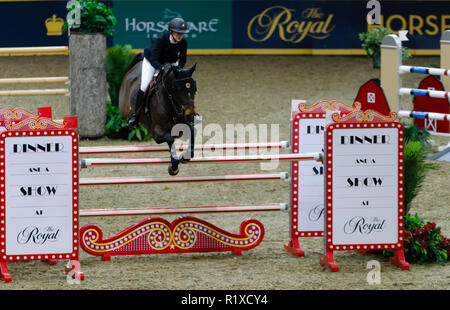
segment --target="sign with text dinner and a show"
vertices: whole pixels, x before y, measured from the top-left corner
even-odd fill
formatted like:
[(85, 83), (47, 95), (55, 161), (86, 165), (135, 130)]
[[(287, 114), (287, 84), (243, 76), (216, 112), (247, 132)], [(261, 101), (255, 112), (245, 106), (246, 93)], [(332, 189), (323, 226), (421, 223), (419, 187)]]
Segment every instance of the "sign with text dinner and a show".
[(0, 136), (1, 179), (0, 185), (3, 189), (0, 196), (2, 209), (0, 229), (2, 230), (0, 252), (1, 261), (68, 259), (78, 259), (78, 206), (78, 185), (77, 176), (78, 162), (74, 155), (73, 148), (77, 146), (76, 132), (64, 130), (64, 132), (29, 131), (3, 132)]
[[(112, 7), (117, 20), (114, 36), (108, 37), (108, 46), (131, 44), (133, 49), (140, 50), (151, 45), (153, 40), (167, 31), (168, 22), (175, 17), (184, 18), (190, 31), (187, 35), (189, 54), (202, 54), (290, 53), (305, 54), (365, 54), (357, 35), (374, 27), (386, 27), (392, 31), (407, 30), (409, 40), (405, 45), (414, 53), (435, 55), (439, 54), (439, 41), (441, 33), (450, 27), (450, 1), (380, 1), (380, 25), (368, 25), (367, 16), (371, 10), (366, 7), (368, 1), (317, 1), (309, 0), (301, 1), (223, 0), (210, 1), (204, 0), (120, 0), (115, 1), (101, 1)], [(15, 29), (1, 35), (0, 47), (43, 46), (68, 45), (68, 37), (62, 30), (64, 20), (67, 14), (66, 1), (0, 1), (0, 25), (4, 29)]]
[(327, 265), (334, 271), (338, 270), (338, 266), (334, 262), (333, 251), (351, 250), (356, 251), (385, 250), (395, 250), (399, 259), (395, 263), (403, 268), (408, 268), (403, 259), (404, 170), (403, 155), (404, 132), (403, 125), (397, 122), (381, 122), (379, 123), (350, 123), (344, 124), (334, 123), (326, 126), (325, 135), (325, 148), (326, 152), (324, 163), (327, 174), (325, 180), (325, 240), (326, 256), (321, 260), (321, 264)]

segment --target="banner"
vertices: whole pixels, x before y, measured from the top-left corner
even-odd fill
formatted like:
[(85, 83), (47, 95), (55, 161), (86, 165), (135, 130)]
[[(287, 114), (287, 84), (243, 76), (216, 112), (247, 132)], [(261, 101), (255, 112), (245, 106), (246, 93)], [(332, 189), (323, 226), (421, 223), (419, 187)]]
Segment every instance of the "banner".
[(232, 48), (231, 26), (232, 22), (231, 14), (232, 8), (232, 2), (228, 0), (218, 1), (114, 1), (114, 13), (117, 19), (116, 31), (114, 37), (114, 44), (131, 44), (133, 49), (142, 49), (151, 45), (154, 40), (163, 34), (168, 32), (168, 24), (170, 20), (176, 17), (181, 17), (186, 21), (189, 32), (185, 37), (188, 43), (188, 49), (228, 49)]
[(242, 0), (233, 2), (233, 48), (238, 49), (308, 49), (329, 50), (331, 54), (340, 52), (335, 49), (343, 49), (342, 54), (351, 49), (361, 49), (361, 42), (358, 37), (359, 33), (378, 27), (386, 27), (392, 31), (407, 30), (409, 41), (404, 45), (412, 49), (439, 49), (439, 41), (442, 32), (450, 28), (450, 1), (380, 1), (380, 25), (371, 25), (367, 23), (367, 15), (371, 10), (366, 7), (368, 1), (256, 1)]
[[(114, 36), (108, 38), (108, 46), (130, 44), (133, 49), (142, 49), (152, 44), (152, 40), (167, 32), (168, 22), (175, 17), (181, 17), (186, 20), (190, 32), (185, 36), (188, 42), (189, 54), (292, 54), (365, 55), (358, 35), (375, 27), (386, 27), (395, 33), (401, 30), (408, 30), (408, 41), (403, 43), (413, 53), (425, 55), (439, 55), (440, 34), (450, 28), (450, 1), (380, 1), (379, 24), (371, 25), (367, 23), (367, 15), (373, 10), (367, 7), (368, 1), (278, 0), (184, 0), (118, 0), (114, 1), (101, 1), (112, 7), (117, 20)], [(67, 35), (62, 32), (62, 26), (67, 14), (66, 6), (67, 1), (0, 1), (0, 26), (4, 29), (0, 36), (0, 47), (51, 46), (62, 46), (68, 43)]]
[(0, 29), (2, 29), (0, 36), (0, 47), (25, 47), (48, 46), (68, 46), (68, 36), (62, 32), (63, 24), (67, 14), (66, 5), (66, 1), (19, 1), (17, 2), (0, 2)]

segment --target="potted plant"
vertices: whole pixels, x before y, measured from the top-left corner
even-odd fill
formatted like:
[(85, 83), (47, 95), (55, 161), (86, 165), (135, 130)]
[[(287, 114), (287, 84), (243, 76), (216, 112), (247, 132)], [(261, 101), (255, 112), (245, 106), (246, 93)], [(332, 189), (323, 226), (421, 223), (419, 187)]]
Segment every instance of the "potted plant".
[[(368, 32), (360, 33), (359, 38), (362, 42), (362, 46), (365, 50), (367, 54), (372, 60), (373, 68), (380, 68), (381, 60), (381, 51), (380, 46), (383, 38), (387, 35), (391, 34), (391, 31), (386, 28), (383, 27), (379, 28), (375, 28)], [(404, 60), (410, 58), (411, 56), (406, 47), (402, 47), (402, 59)]]
[(70, 62), (70, 77), (71, 81), (70, 88), (70, 114), (78, 116), (79, 132), (81, 138), (98, 138), (104, 136), (105, 132), (106, 112), (106, 71), (105, 67), (106, 61), (106, 36), (113, 33), (116, 20), (111, 8), (102, 3), (97, 0), (72, 1), (67, 4), (68, 14), (65, 23), (65, 28), (68, 32), (69, 36)]

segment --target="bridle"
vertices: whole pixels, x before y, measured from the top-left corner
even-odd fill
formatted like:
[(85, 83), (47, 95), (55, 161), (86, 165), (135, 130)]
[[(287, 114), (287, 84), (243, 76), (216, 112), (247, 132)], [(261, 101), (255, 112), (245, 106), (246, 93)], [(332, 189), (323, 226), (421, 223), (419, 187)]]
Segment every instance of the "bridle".
[(168, 76), (171, 70), (174, 70), (172, 66), (166, 74), (165, 72), (165, 76), (161, 78), (162, 89), (166, 94), (169, 100), (172, 111), (174, 114), (173, 120), (175, 124), (180, 123), (185, 123), (189, 122), (190, 124), (194, 120), (187, 120), (185, 116), (185, 111), (182, 104), (177, 102), (174, 98), (172, 92), (177, 91), (185, 91), (189, 98), (196, 93), (197, 88), (196, 87), (196, 81), (191, 77), (189, 77), (178, 79), (177, 80), (175, 76), (175, 81), (172, 83), (176, 86), (169, 89), (168, 90), (165, 84), (163, 79)]

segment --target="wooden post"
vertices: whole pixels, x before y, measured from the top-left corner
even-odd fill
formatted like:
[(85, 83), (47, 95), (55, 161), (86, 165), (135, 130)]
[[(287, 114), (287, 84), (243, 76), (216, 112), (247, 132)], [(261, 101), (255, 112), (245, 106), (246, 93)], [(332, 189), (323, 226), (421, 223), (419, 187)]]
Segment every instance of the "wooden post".
[(402, 45), (400, 39), (395, 35), (388, 35), (383, 38), (381, 46), (381, 71), (380, 75), (381, 81), (381, 86), (385, 94), (391, 112), (398, 112), (400, 109), (400, 98), (398, 93), (401, 86), (401, 77), (399, 73), (399, 67), (402, 63)]
[[(440, 67), (443, 69), (450, 69), (450, 30), (447, 30), (442, 34), (440, 43), (441, 43)], [(450, 91), (450, 76), (442, 76), (441, 78), (444, 86), (445, 91)]]

